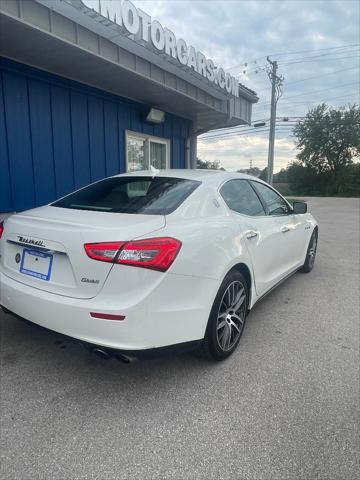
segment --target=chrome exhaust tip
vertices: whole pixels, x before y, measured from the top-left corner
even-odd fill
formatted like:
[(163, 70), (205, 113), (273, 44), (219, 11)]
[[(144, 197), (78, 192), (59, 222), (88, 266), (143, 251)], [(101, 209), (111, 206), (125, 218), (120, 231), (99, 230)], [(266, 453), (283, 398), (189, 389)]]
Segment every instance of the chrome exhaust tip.
[(136, 362), (138, 360), (134, 357), (131, 357), (121, 353), (114, 353), (114, 357), (121, 362), (124, 363), (128, 364)]
[(114, 350), (109, 350), (105, 347), (103, 348), (89, 344), (85, 342), (79, 342), (87, 351), (92, 353), (105, 360), (109, 360), (110, 358), (114, 358), (123, 363), (129, 364), (137, 361), (138, 359), (136, 357), (130, 356), (121, 352)]
[(91, 350), (92, 352), (93, 353), (99, 357), (105, 360), (109, 360), (112, 356), (108, 351), (100, 349), (101, 348), (95, 348)]

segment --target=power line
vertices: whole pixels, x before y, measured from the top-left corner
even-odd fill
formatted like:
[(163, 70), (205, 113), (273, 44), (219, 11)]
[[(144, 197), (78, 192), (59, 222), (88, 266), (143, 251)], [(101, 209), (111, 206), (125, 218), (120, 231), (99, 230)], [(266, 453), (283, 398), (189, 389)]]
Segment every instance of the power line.
[(302, 53), (314, 52), (321, 51), (325, 51), (339, 49), (343, 49), (355, 47), (360, 46), (360, 44), (348, 44), (346, 45), (334, 47), (330, 47), (318, 49), (313, 49), (305, 50), (294, 52), (290, 52), (276, 53), (268, 56), (274, 56), (274, 55), (278, 56), (287, 55), (292, 55)]
[(350, 67), (345, 69), (341, 69), (336, 71), (311, 77), (309, 77), (302, 79), (290, 82), (287, 82), (286, 85), (290, 85), (298, 83), (309, 80), (318, 78), (331, 75), (342, 72), (352, 70), (359, 68), (358, 66), (356, 67)]
[(314, 59), (307, 59), (296, 61), (289, 62), (285, 63), (285, 62), (278, 65), (284, 66), (296, 64), (301, 63), (308, 63), (324, 61), (336, 61), (340, 60), (349, 59), (349, 58), (354, 59), (357, 57), (359, 57), (360, 59), (360, 55), (355, 56), (353, 55), (349, 56), (333, 58), (327, 58), (317, 59), (314, 57), (313, 56)]
[[(339, 57), (332, 57), (335, 53), (331, 54), (327, 54), (316, 56), (311, 56), (286, 60), (279, 62), (279, 66), (284, 66), (302, 63), (308, 63), (330, 61), (334, 61), (348, 59), (354, 59), (360, 56), (354, 54), (358, 52), (358, 50), (353, 50), (355, 51), (337, 52), (336, 53), (337, 56), (339, 53), (352, 53), (355, 55), (350, 55)], [(234, 76), (241, 77), (242, 75), (247, 76), (252, 75), (253, 73), (257, 74), (265, 71), (267, 66), (262, 65), (258, 65), (250, 71), (244, 70)], [(327, 57), (325, 58), (318, 58), (320, 57)]]
[[(317, 103), (319, 104), (328, 102), (334, 100), (347, 97), (352, 97), (357, 94), (354, 93), (350, 93), (343, 95), (329, 98), (324, 100), (318, 101), (320, 100), (315, 100), (313, 101), (309, 100), (302, 102), (287, 102), (287, 105), (284, 106), (288, 107), (291, 107), (291, 105), (302, 104), (304, 105), (309, 104)], [(258, 111), (257, 112), (257, 113), (261, 113), (262, 110)], [(264, 114), (266, 109), (267, 111), (267, 109), (268, 108), (264, 109)], [(357, 103), (359, 102), (354, 102)]]
[[(204, 142), (208, 142), (220, 140), (225, 140), (232, 137), (237, 138), (243, 137), (260, 136), (264, 135), (268, 136), (269, 131), (268, 129), (263, 131), (244, 134), (234, 134), (223, 136), (218, 136), (207, 138), (199, 138), (199, 140), (203, 140)], [(284, 134), (289, 135), (293, 132), (289, 129), (277, 129), (276, 132), (280, 134)]]
[[(226, 127), (219, 129), (214, 130), (203, 134), (198, 137), (201, 138), (210, 138), (231, 133), (245, 133), (255, 131), (259, 131), (265, 128), (269, 128), (268, 124), (260, 127), (251, 126), (247, 125), (238, 125), (231, 127)], [(292, 117), (286, 116), (280, 116), (276, 118), (276, 124), (280, 127), (291, 127), (296, 125), (304, 116), (296, 116)], [(262, 120), (258, 119), (253, 121), (253, 125)], [(268, 122), (270, 120), (268, 119), (261, 119), (265, 122)]]
[[(302, 105), (318, 103), (326, 103), (326, 101), (325, 102), (320, 102), (316, 100), (315, 101), (301, 102), (292, 102), (285, 106), (298, 105)], [(353, 97), (354, 93), (350, 93), (345, 95), (334, 97), (328, 100), (327, 101), (331, 101), (333, 100), (345, 98), (351, 96), (349, 97)], [(357, 103), (356, 101), (355, 103)]]
[[(360, 55), (354, 55), (332, 58), (330, 57), (333, 55), (338, 55), (338, 52), (331, 53), (315, 56), (310, 56), (297, 59), (292, 59), (288, 61), (279, 62), (279, 66), (284, 66), (296, 64), (301, 63), (311, 63), (315, 61), (317, 62), (322, 61), (334, 61), (352, 58), (360, 57)], [(263, 65), (259, 65), (258, 67), (253, 69), (249, 71), (244, 70), (244, 71), (234, 75), (239, 77), (240, 76), (245, 75), (247, 76), (256, 73), (257, 74), (266, 70), (266, 67)], [(339, 52), (342, 53), (354, 53), (354, 54), (358, 52), (358, 50), (354, 50), (353, 52)], [(329, 57), (327, 58), (319, 58), (321, 57)]]
[[(243, 128), (242, 130), (241, 126), (235, 127), (230, 127), (233, 129), (226, 131), (219, 132), (217, 131), (209, 132), (199, 136), (199, 138), (208, 138), (230, 134), (239, 134), (251, 132), (260, 131), (264, 129), (269, 129), (269, 125), (263, 125), (265, 126), (257, 127), (253, 127)], [(290, 127), (296, 125), (297, 121), (294, 120), (289, 122), (287, 121), (281, 121), (276, 124), (280, 126), (281, 127)], [(234, 129), (237, 128), (237, 130)], [(301, 118), (303, 117), (298, 117)]]
[[(251, 127), (251, 125), (247, 125), (249, 124), (245, 125), (237, 125), (230, 127), (224, 127), (211, 131), (214, 132), (220, 132), (224, 130), (229, 131), (239, 128), (243, 129), (247, 129)], [(253, 123), (260, 122), (269, 120), (268, 116), (267, 118), (256, 119), (251, 122)], [(205, 135), (209, 132), (207, 132), (203, 135)], [(209, 133), (211, 133), (210, 131)]]
[[(354, 70), (359, 68), (359, 66), (354, 66), (356, 67), (351, 67), (343, 69), (341, 69), (323, 74), (310, 77), (303, 78), (295, 81), (290, 82), (286, 82), (286, 86), (295, 84), (303, 82), (310, 80), (319, 78), (332, 75), (338, 73), (344, 72), (345, 71)], [(268, 88), (262, 88), (264, 89), (257, 90), (257, 94), (258, 93), (262, 91), (268, 90)]]
[(243, 131), (237, 131), (225, 132), (217, 134), (211, 135), (205, 135), (198, 138), (213, 138), (230, 136), (235, 135), (241, 135), (249, 133), (263, 131), (263, 130), (267, 130), (268, 132), (269, 127), (267, 126), (268, 127), (256, 128), (257, 129), (254, 128)]
[(320, 93), (326, 91), (340, 88), (355, 85), (359, 85), (359, 83), (357, 82), (349, 82), (351, 83), (343, 84), (333, 87), (329, 87), (325, 89), (322, 89), (308, 92), (296, 94), (285, 98), (294, 98), (298, 96), (307, 95), (315, 93)]
[(265, 72), (266, 70), (266, 69), (265, 65), (259, 65), (258, 68), (254, 68), (254, 69), (249, 71), (249, 72), (244, 71), (234, 75), (234, 76), (238, 77), (242, 75), (246, 75), (246, 76), (250, 75), (254, 73), (257, 74), (261, 72)]
[(243, 131), (238, 131), (224, 132), (220, 134), (218, 134), (203, 136), (202, 136), (198, 138), (206, 139), (217, 138), (230, 136), (237, 135), (241, 135), (250, 133), (255, 132), (260, 132), (265, 130), (268, 131), (269, 129), (269, 127), (265, 127), (267, 128), (262, 128), (250, 129)]
[[(268, 126), (258, 128), (254, 127), (252, 128), (250, 127), (242, 130), (234, 130), (233, 129), (242, 127), (229, 127), (233, 130), (226, 132), (226, 131), (212, 134), (212, 131), (198, 138), (205, 139), (209, 139), (224, 138), (234, 136), (234, 135), (239, 136), (257, 134), (262, 133), (266, 133), (270, 130)], [(277, 121), (277, 131), (289, 131), (295, 127), (297, 123), (296, 119), (287, 121), (280, 120), (278, 116)], [(294, 101), (294, 107), (304, 104), (319, 103), (315, 101), (316, 102), (300, 102), (297, 106)], [(350, 96), (348, 95), (342, 95), (344, 96), (334, 97), (333, 100)], [(300, 120), (305, 117), (293, 117)], [(281, 117), (286, 118), (286, 116), (284, 115)]]
[[(198, 139), (208, 142), (234, 137), (257, 136), (267, 135), (270, 131), (269, 140), (268, 165), (268, 182), (272, 183), (273, 156), (275, 137), (275, 125), (277, 125), (277, 132), (282, 135), (289, 136), (296, 125), (296, 120), (281, 121), (280, 123), (275, 121), (276, 113), (276, 103), (282, 93), (281, 84), (283, 79), (279, 77), (280, 81), (278, 87), (276, 82), (278, 62), (272, 61), (267, 56), (267, 59), (270, 64), (271, 68), (267, 69), (264, 65), (257, 65), (257, 61), (253, 61), (256, 65), (249, 71), (244, 70), (243, 74), (249, 75), (253, 73), (258, 73), (267, 70), (269, 77), (272, 82), (272, 99), (271, 118), (270, 126), (264, 126), (260, 128), (251, 128), (232, 127), (220, 129), (215, 133), (202, 136)], [(327, 53), (290, 59), (285, 59), (279, 63), (283, 66), (306, 62), (342, 60), (348, 58), (356, 58), (356, 55), (346, 56), (338, 56), (342, 54), (357, 53), (357, 50), (353, 51), (348, 50), (358, 44), (340, 47), (325, 49), (311, 50), (312, 53), (322, 51), (327, 51)], [(292, 95), (285, 100), (287, 106), (297, 102), (289, 102), (288, 100), (296, 97), (315, 94), (334, 89), (354, 85), (354, 82), (333, 87)], [(304, 104), (319, 103), (317, 102), (299, 102)], [(270, 103), (264, 103), (261, 107), (266, 107)], [(291, 83), (298, 83), (301, 81), (306, 81), (306, 79), (300, 80)], [(343, 71), (352, 69), (340, 69)], [(300, 50), (298, 53), (304, 52)], [(249, 67), (246, 63), (245, 67)]]
[[(275, 56), (294, 55), (302, 53), (315, 52), (344, 49), (355, 47), (360, 45), (360, 44), (348, 44), (346, 45), (334, 47), (330, 47), (318, 49), (311, 49), (289, 52), (284, 52), (269, 54), (268, 57)], [(260, 57), (259, 57), (251, 61), (242, 63), (229, 68), (226, 70), (232, 70), (236, 68), (245, 67), (252, 64), (252, 63), (256, 63), (259, 60), (266, 59), (267, 55)]]
[[(250, 129), (251, 128), (260, 128), (258, 127), (252, 127), (249, 125), (235, 125), (237, 126), (219, 128), (210, 132), (203, 134), (205, 137), (210, 134), (225, 133), (229, 132), (234, 131), (242, 132)], [(294, 123), (305, 117), (301, 116), (292, 116), (284, 115), (276, 118), (276, 122), (284, 122), (288, 124)], [(252, 120), (252, 124), (259, 122), (267, 122), (270, 120), (267, 116), (266, 118), (256, 119)], [(287, 121), (282, 119), (287, 118)], [(203, 136), (201, 135), (198, 137), (200, 138)]]
[[(299, 96), (303, 96), (310, 95), (318, 93), (322, 93), (322, 92), (336, 89), (354, 85), (358, 85), (358, 82), (352, 82), (350, 83), (344, 84), (333, 87), (329, 87), (329, 88), (312, 91), (304, 92), (284, 98), (284, 102), (288, 104), (287, 100), (293, 98), (295, 98)], [(265, 103), (261, 104), (258, 105), (263, 107), (268, 106), (270, 105), (270, 101)]]
[(328, 57), (345, 54), (347, 55), (351, 53), (355, 53), (359, 51), (358, 47), (357, 49), (351, 49), (333, 52), (326, 53), (318, 55), (313, 55), (301, 57), (290, 59), (283, 59), (285, 60), (279, 62), (279, 64), (283, 64), (289, 62), (296, 62), (302, 60), (311, 59), (315, 59), (324, 57)]
[[(302, 81), (308, 80), (310, 79), (328, 75), (330, 75), (333, 73), (334, 73), (351, 70), (358, 68), (358, 66), (353, 66), (355, 67), (350, 67), (345, 69), (341, 69), (335, 72), (334, 72), (327, 74), (311, 77), (305, 79), (292, 82), (288, 83), (290, 84), (294, 84), (299, 83)], [(343, 57), (338, 60), (340, 60), (346, 58), (354, 58), (354, 59), (358, 57), (360, 60), (360, 55), (356, 57), (353, 56), (349, 57)], [(319, 59), (315, 60), (309, 60), (309, 62), (320, 61), (324, 60), (322, 59)], [(264, 88), (258, 91), (259, 92), (267, 90), (269, 90), (266, 88)], [(293, 63), (288, 63), (290, 64), (282, 64), (282, 66), (290, 65)], [(338, 87), (331, 87), (334, 88), (340, 88)], [(301, 62), (295, 62), (298, 63), (303, 63)], [(267, 103), (270, 104), (270, 102)]]
[[(262, 133), (269, 132), (269, 126), (264, 126), (266, 127), (254, 128), (243, 131), (237, 131), (225, 132), (218, 134), (214, 133), (213, 135), (207, 135), (199, 136), (200, 139), (207, 139), (224, 138), (236, 135), (237, 136), (241, 136), (245, 135)], [(283, 131), (287, 130), (288, 131), (294, 128), (296, 125), (295, 123), (287, 125), (285, 124), (277, 124), (279, 131)]]

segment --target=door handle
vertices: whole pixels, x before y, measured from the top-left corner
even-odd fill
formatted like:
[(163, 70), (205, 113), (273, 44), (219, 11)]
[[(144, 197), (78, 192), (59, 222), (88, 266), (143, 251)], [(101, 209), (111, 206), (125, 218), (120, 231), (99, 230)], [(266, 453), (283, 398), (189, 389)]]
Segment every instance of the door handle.
[(284, 227), (281, 227), (281, 232), (285, 233), (290, 231), (290, 228), (286, 226), (282, 226)]
[(254, 238), (258, 236), (258, 232), (251, 230), (252, 231), (248, 231), (246, 234), (246, 238), (249, 239)]

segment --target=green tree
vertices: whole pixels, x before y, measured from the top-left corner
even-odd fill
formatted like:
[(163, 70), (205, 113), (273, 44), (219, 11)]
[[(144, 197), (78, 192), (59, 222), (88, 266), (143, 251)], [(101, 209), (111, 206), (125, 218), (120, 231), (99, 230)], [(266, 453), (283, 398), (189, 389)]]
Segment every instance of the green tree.
[(220, 168), (220, 161), (218, 160), (212, 161), (204, 161), (199, 158), (197, 158), (197, 168), (200, 169), (210, 169), (219, 170)]
[(259, 176), (260, 179), (264, 181), (267, 181), (267, 170), (268, 170), (266, 166), (262, 171), (261, 169), (261, 172)]
[(253, 176), (258, 177), (260, 176), (261, 170), (257, 167), (253, 167), (251, 168), (245, 169), (241, 169), (237, 170), (237, 172), (242, 173)]
[(291, 194), (298, 195), (307, 195), (320, 194), (324, 195), (325, 192), (319, 191), (319, 185), (317, 184), (319, 176), (311, 169), (305, 166), (299, 161), (294, 161), (287, 167), (287, 177), (290, 187)]
[(273, 177), (273, 182), (276, 183), (280, 183), (287, 182), (288, 180), (288, 174), (287, 169), (283, 168), (279, 171), (279, 172), (274, 174)]
[(296, 138), (296, 146), (299, 151), (298, 158), (300, 164), (313, 171), (313, 173), (319, 175), (318, 180), (322, 180), (322, 187), (326, 182), (334, 194), (340, 194), (344, 187), (344, 181), (347, 175), (347, 167), (360, 157), (360, 108), (356, 105), (346, 107), (332, 108), (323, 103), (308, 112), (304, 119), (297, 124), (293, 132)]

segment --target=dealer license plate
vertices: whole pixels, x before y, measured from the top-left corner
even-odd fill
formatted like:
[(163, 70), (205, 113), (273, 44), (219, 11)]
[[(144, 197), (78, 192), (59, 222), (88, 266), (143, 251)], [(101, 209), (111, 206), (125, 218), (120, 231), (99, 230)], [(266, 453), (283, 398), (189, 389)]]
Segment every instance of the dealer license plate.
[(20, 267), (20, 273), (35, 277), (42, 280), (49, 281), (51, 274), (53, 255), (49, 253), (42, 252), (38, 250), (33, 250), (24, 248), (21, 262)]

